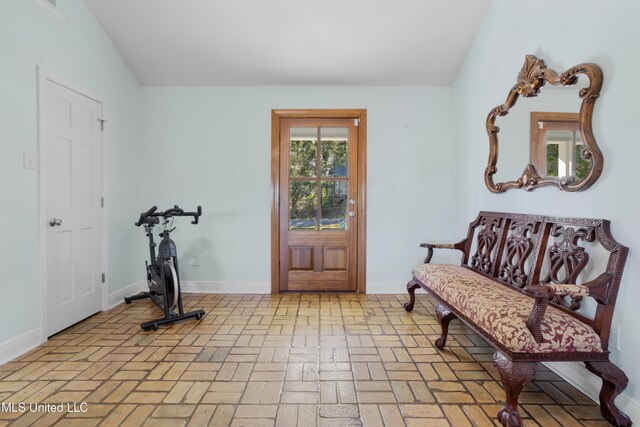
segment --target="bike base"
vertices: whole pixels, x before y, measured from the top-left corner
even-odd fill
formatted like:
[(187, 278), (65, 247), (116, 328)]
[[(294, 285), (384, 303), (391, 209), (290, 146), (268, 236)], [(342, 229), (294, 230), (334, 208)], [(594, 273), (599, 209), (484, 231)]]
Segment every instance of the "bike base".
[[(157, 330), (161, 326), (193, 318), (200, 321), (205, 315), (205, 311), (201, 309), (198, 310), (181, 314), (177, 314), (171, 313), (170, 317), (166, 317), (141, 323), (140, 326), (144, 331)], [(125, 303), (129, 304), (133, 301), (149, 298), (155, 301), (149, 292), (144, 291), (135, 295), (124, 298)]]
[(151, 296), (149, 292), (143, 291), (135, 295), (129, 297), (125, 297), (124, 300), (126, 304), (130, 304), (132, 301), (137, 300), (149, 298), (151, 298)]
[(162, 318), (154, 320), (141, 323), (140, 326), (144, 331), (157, 330), (161, 326), (193, 318), (199, 320), (203, 318), (205, 314), (204, 310), (200, 309), (195, 311), (179, 314), (172, 315), (168, 318)]

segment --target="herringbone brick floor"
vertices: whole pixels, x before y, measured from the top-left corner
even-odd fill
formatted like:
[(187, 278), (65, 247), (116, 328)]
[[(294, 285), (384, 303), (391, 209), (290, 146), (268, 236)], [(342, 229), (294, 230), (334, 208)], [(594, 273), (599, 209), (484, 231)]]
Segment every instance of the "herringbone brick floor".
[[(440, 333), (432, 298), (421, 294), (411, 315), (402, 308), (406, 295), (304, 294), (264, 295), (234, 295), (190, 294), (185, 297), (187, 308), (204, 308), (208, 315), (199, 323), (193, 320), (153, 332), (142, 332), (138, 323), (158, 317), (160, 313), (150, 301), (137, 301), (91, 317), (51, 338), (48, 343), (0, 368), (0, 401), (4, 403), (86, 403), (87, 412), (11, 412), (4, 408), (0, 415), (0, 424), (82, 426), (148, 425), (153, 426), (362, 426), (474, 426), (497, 425), (495, 416), (505, 398), (491, 359), (493, 351), (478, 336), (454, 320), (446, 351), (438, 351), (432, 343)], [(593, 402), (541, 365), (535, 381), (527, 385), (520, 398), (525, 425), (559, 426), (606, 425)]]

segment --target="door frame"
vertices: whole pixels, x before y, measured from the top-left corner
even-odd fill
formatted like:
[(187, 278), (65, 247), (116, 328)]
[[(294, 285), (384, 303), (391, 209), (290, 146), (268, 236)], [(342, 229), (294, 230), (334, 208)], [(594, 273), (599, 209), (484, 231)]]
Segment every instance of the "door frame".
[(358, 200), (357, 211), (358, 225), (356, 249), (357, 256), (356, 279), (356, 287), (357, 293), (366, 293), (366, 174), (367, 170), (366, 145), (366, 123), (367, 109), (272, 109), (272, 116), (271, 179), (272, 207), (271, 236), (271, 294), (280, 294), (280, 273), (279, 269), (280, 235), (279, 223), (280, 213), (280, 127), (282, 119), (295, 118), (305, 118), (316, 119), (320, 118), (357, 119), (358, 123), (357, 141), (358, 147), (358, 167), (357, 174)]
[[(37, 113), (38, 131), (37, 162), (38, 184), (38, 282), (36, 289), (37, 324), (40, 329), (40, 343), (47, 342), (47, 298), (46, 229), (46, 202), (47, 190), (45, 173), (46, 163), (45, 151), (46, 129), (46, 92), (45, 87), (47, 80), (80, 94), (102, 104), (102, 117), (104, 121), (106, 114), (106, 101), (105, 97), (67, 80), (53, 73), (38, 65), (36, 69), (37, 79)], [(105, 275), (105, 282), (101, 283), (102, 289), (102, 311), (108, 309), (108, 284), (109, 277), (107, 273), (108, 259), (108, 239), (107, 202), (105, 197), (102, 219), (102, 257), (101, 268)], [(102, 197), (104, 198), (107, 192), (107, 152), (106, 148), (107, 130), (102, 131)]]

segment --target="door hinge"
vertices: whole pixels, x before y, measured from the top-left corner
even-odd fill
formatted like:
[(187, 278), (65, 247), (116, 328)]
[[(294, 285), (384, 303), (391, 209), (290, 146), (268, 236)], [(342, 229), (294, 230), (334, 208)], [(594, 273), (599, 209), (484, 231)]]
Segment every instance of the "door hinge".
[(105, 201), (103, 196), (101, 199), (101, 208), (104, 208), (105, 204)]
[(106, 124), (107, 120), (101, 119), (97, 119), (100, 123), (101, 131), (104, 132), (105, 122)]
[(102, 273), (101, 278), (102, 283), (104, 284), (106, 281), (106, 273)]
[(354, 120), (354, 126), (357, 127), (359, 126), (359, 120), (360, 119), (356, 118)]

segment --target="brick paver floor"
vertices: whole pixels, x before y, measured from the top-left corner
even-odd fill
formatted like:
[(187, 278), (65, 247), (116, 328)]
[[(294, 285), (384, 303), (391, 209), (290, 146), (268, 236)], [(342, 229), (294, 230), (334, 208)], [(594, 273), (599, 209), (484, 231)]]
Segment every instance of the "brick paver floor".
[[(218, 426), (474, 426), (497, 425), (496, 416), (504, 397), (496, 370), (491, 366), (492, 348), (458, 321), (452, 321), (446, 350), (438, 351), (433, 344), (439, 333), (433, 299), (421, 293), (412, 314), (402, 309), (407, 295), (305, 294), (256, 295), (187, 294), (184, 299), (188, 309), (204, 308), (208, 315), (199, 323), (193, 320), (152, 332), (143, 332), (137, 324), (160, 316), (160, 311), (149, 301), (138, 301), (100, 313), (56, 335), (44, 345), (15, 360), (0, 367), (0, 399), (5, 405), (0, 413), (0, 425), (114, 426), (118, 425), (189, 426), (209, 425)], [(524, 425), (558, 426), (605, 425), (596, 404), (540, 364), (535, 380), (527, 385), (520, 397)], [(70, 403), (59, 412), (19, 410), (18, 403)], [(17, 404), (13, 413), (5, 404)]]

